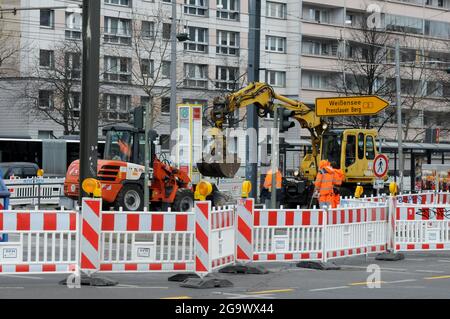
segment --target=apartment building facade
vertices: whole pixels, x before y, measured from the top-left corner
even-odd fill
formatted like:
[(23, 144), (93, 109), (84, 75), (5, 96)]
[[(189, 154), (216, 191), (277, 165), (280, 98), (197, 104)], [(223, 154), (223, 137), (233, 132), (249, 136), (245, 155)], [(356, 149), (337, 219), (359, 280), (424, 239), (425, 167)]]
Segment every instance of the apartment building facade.
[[(401, 56), (403, 65), (411, 67), (411, 63), (426, 65), (426, 73), (440, 72), (450, 60), (449, 48), (450, 34), (450, 0), (369, 1), (353, 0), (262, 0), (261, 25), (261, 52), (260, 79), (269, 83), (281, 94), (300, 100), (313, 107), (316, 97), (337, 96), (336, 81), (347, 72), (345, 68), (358, 44), (353, 37), (367, 14), (368, 5), (376, 5), (380, 10), (380, 28), (401, 40)], [(132, 108), (148, 102), (148, 95), (143, 88), (143, 78), (151, 79), (153, 104), (158, 110), (156, 124), (161, 135), (168, 136), (169, 130), (170, 43), (171, 0), (102, 0), (100, 70), (102, 115), (104, 121), (126, 121)], [(234, 89), (246, 83), (248, 47), (248, 0), (177, 0), (177, 33), (189, 33), (189, 41), (177, 42), (177, 60), (178, 102), (210, 104), (213, 97)], [(4, 7), (47, 7), (70, 6), (64, 9), (31, 10), (2, 15), (3, 28), (12, 34), (20, 49), (2, 74), (0, 94), (0, 136), (58, 137), (63, 134), (62, 126), (53, 121), (36, 116), (36, 112), (27, 111), (27, 105), (32, 102), (20, 94), (42, 71), (54, 67), (65, 43), (81, 43), (81, 15), (72, 7), (82, 1), (32, 0), (4, 0)], [(422, 93), (412, 109), (405, 105), (404, 118), (412, 119), (407, 123), (412, 128), (408, 139), (423, 140), (424, 128), (434, 126), (445, 128), (450, 121), (449, 103), (450, 87), (430, 78), (410, 76), (402, 73), (402, 92), (405, 97), (412, 91)], [(70, 96), (74, 117), (79, 116), (80, 98), (80, 55), (68, 49), (64, 56), (64, 66), (69, 67), (74, 84)], [(34, 92), (38, 106), (43, 109), (54, 108), (58, 102), (51, 88), (40, 87)], [(374, 124), (384, 123), (381, 138), (395, 139), (395, 115), (385, 119), (381, 117), (372, 120)], [(301, 137), (308, 138), (308, 133), (297, 126), (286, 134), (286, 139), (293, 141)], [(160, 47), (152, 51), (144, 50), (135, 43), (156, 44)], [(393, 74), (387, 72), (385, 78), (376, 80), (381, 82), (392, 81)], [(261, 126), (271, 127), (271, 119), (261, 119)], [(391, 52), (386, 55), (385, 65), (393, 64)], [(300, 159), (293, 154), (290, 160), (294, 166)], [(441, 136), (443, 141), (450, 140), (448, 133)]]

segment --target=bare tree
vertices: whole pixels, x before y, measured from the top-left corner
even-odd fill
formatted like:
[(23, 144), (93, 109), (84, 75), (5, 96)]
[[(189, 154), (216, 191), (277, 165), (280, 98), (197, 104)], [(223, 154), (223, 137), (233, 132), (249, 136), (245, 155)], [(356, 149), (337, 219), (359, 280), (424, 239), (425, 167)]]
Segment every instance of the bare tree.
[[(395, 94), (395, 90), (386, 79), (388, 75), (393, 73), (394, 68), (392, 64), (385, 63), (387, 62), (389, 52), (388, 47), (392, 46), (393, 40), (390, 34), (383, 30), (368, 27), (366, 23), (367, 19), (362, 19), (357, 29), (350, 31), (351, 39), (347, 41), (341, 40), (340, 51), (338, 55), (338, 68), (341, 72), (336, 77), (331, 80), (331, 85), (339, 94), (344, 96), (359, 95), (377, 95), (385, 98), (391, 101)], [(334, 123), (342, 124), (354, 127), (370, 127), (370, 117), (339, 117), (334, 119)], [(392, 116), (393, 112), (388, 110), (388, 119)], [(382, 123), (381, 127), (386, 123)]]
[[(166, 22), (170, 21), (160, 5), (153, 13), (149, 19), (146, 15), (142, 16), (137, 12), (133, 12), (134, 16), (138, 18), (133, 21), (133, 36), (132, 43), (133, 57), (134, 61), (131, 72), (132, 76), (131, 81), (141, 89), (146, 97), (146, 103), (150, 103), (149, 113), (148, 115), (150, 128), (157, 126), (162, 106), (159, 102), (160, 98), (167, 96), (170, 91), (170, 84), (169, 80), (170, 74), (170, 29), (166, 29), (164, 26)], [(178, 82), (182, 83), (182, 79)]]
[(64, 41), (52, 50), (41, 50), (39, 54), (39, 63), (34, 71), (34, 77), (28, 83), (24, 91), (25, 98), (28, 98), (31, 102), (31, 108), (30, 112), (38, 119), (43, 119), (50, 120), (63, 128), (64, 135), (76, 134), (79, 129), (81, 98), (81, 44), (76, 41)]

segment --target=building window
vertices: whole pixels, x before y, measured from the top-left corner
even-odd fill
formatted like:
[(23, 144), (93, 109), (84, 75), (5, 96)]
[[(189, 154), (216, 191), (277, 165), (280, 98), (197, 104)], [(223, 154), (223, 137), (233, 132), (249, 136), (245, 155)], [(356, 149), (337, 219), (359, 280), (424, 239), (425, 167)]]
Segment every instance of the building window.
[(146, 21), (142, 21), (141, 32), (142, 37), (147, 38), (153, 38), (155, 35), (155, 24), (154, 22)]
[(53, 108), (53, 91), (47, 90), (39, 90), (39, 94), (38, 103), (40, 109), (49, 109)]
[(171, 24), (167, 23), (163, 23), (163, 27), (162, 34), (163, 39), (168, 40), (172, 39), (171, 38)]
[(302, 73), (302, 87), (308, 89), (330, 89), (331, 87), (331, 83), (334, 76), (332, 74), (324, 72), (317, 72), (305, 71), (303, 72)]
[(338, 43), (334, 43), (324, 42), (317, 40), (309, 40), (305, 39), (302, 43), (302, 53), (305, 54), (314, 55), (333, 56), (337, 56), (338, 52)]
[(81, 77), (81, 54), (79, 53), (74, 53), (68, 52), (66, 53), (65, 54), (65, 62), (66, 76), (69, 78), (76, 79), (80, 79)]
[(149, 59), (141, 59), (141, 74), (147, 77), (153, 78), (154, 74), (154, 61)]
[(266, 82), (271, 85), (277, 87), (285, 87), (286, 85), (286, 72), (282, 71), (266, 71)]
[(239, 75), (239, 69), (235, 67), (217, 66), (216, 67), (216, 78), (215, 87), (219, 89), (233, 91), (237, 89), (237, 82)]
[(70, 95), (70, 107), (74, 118), (78, 118), (80, 117), (81, 103), (81, 93), (79, 92), (71, 92)]
[(54, 26), (54, 10), (47, 10), (43, 9), (45, 10), (40, 10), (40, 26), (43, 27), (53, 28)]
[[(419, 18), (409, 17), (405, 16), (401, 16), (389, 14), (385, 14), (384, 18), (385, 26), (386, 30), (391, 31), (395, 31), (405, 33), (419, 34), (423, 34), (423, 20)], [(426, 30), (426, 24), (425, 27)]]
[(131, 99), (130, 95), (106, 94), (104, 95), (105, 103), (104, 118), (107, 120), (128, 120)]
[(306, 17), (307, 20), (314, 21), (320, 23), (330, 23), (330, 12), (328, 9), (320, 8), (310, 8), (308, 11), (308, 17)]
[(266, 50), (272, 52), (282, 53), (286, 53), (286, 38), (284, 37), (270, 36), (266, 36)]
[(267, 17), (274, 18), (282, 19), (286, 19), (287, 15), (287, 7), (285, 3), (272, 2), (268, 1), (266, 6), (267, 10)]
[(105, 0), (105, 4), (110, 4), (124, 6), (130, 7), (131, 0)]
[[(52, 130), (38, 130), (38, 139), (51, 139), (55, 138), (54, 134)], [(27, 176), (32, 177), (36, 174), (35, 173), (34, 169), (32, 169), (33, 172), (30, 171), (29, 173), (25, 171), (29, 168), (25, 167), (24, 168), (24, 175), (29, 175)]]
[(239, 55), (239, 33), (237, 32), (225, 31), (218, 30), (217, 33), (217, 42), (216, 53), (220, 54), (233, 55)]
[(234, 20), (239, 20), (240, 4), (239, 0), (217, 0), (217, 6), (216, 17), (221, 19)]
[(104, 78), (106, 81), (123, 82), (131, 82), (131, 58), (124, 57), (120, 57), (104, 56)]
[(207, 33), (208, 29), (204, 28), (193, 27), (189, 27), (188, 29), (189, 33), (189, 38), (190, 40), (185, 42), (184, 45), (184, 49), (188, 51), (207, 53), (208, 45), (208, 35)]
[(39, 63), (40, 67), (44, 68), (53, 69), (54, 67), (54, 51), (50, 50), (40, 50), (40, 56)]
[(185, 63), (184, 67), (185, 71), (185, 76), (184, 85), (185, 87), (194, 88), (207, 88), (207, 81), (208, 65), (198, 64)]
[(76, 40), (81, 40), (82, 34), (82, 18), (81, 14), (77, 13), (70, 13), (66, 12), (65, 36), (67, 39)]
[(104, 43), (131, 45), (131, 20), (127, 19), (116, 18), (110, 17), (104, 17)]
[(185, 5), (184, 6), (184, 13), (187, 14), (202, 16), (206, 16), (208, 8), (207, 5), (207, 1), (205, 0), (184, 0)]
[(170, 97), (161, 97), (161, 113), (170, 113)]
[(162, 78), (170, 78), (170, 74), (171, 62), (169, 61), (162, 61), (161, 68), (161, 72)]

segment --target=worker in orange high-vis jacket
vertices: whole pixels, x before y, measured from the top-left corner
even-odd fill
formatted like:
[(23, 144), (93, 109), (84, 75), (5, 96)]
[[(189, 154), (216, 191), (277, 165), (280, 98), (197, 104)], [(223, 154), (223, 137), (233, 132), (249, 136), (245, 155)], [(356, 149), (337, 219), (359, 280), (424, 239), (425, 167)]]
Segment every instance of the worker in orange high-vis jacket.
[(332, 196), (331, 205), (332, 208), (336, 208), (340, 203), (340, 194), (339, 187), (341, 186), (344, 179), (344, 174), (342, 170), (334, 168), (333, 181), (332, 180), (333, 186), (333, 192)]
[[(265, 177), (264, 184), (263, 186), (266, 194), (265, 198), (266, 206), (270, 207), (270, 201), (272, 189), (272, 179), (273, 175), (271, 169), (269, 169)], [(282, 193), (281, 195), (282, 181), (282, 175), (280, 171), (281, 170), (277, 170), (276, 174), (276, 203), (277, 207), (279, 207), (279, 203), (281, 199)]]
[(318, 193), (319, 203), (320, 209), (325, 207), (330, 208), (333, 197), (333, 184), (334, 170), (330, 164), (327, 160), (321, 160), (319, 164), (319, 171), (316, 178), (315, 185), (315, 192)]

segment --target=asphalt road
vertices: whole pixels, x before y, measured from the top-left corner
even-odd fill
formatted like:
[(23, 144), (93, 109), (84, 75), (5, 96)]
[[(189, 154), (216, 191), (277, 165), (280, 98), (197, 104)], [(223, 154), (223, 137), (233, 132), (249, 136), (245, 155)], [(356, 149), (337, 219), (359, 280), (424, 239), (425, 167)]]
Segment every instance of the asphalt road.
[[(179, 283), (167, 281), (169, 274), (105, 274), (105, 276), (118, 281), (119, 285), (112, 287), (95, 287), (85, 286), (71, 289), (57, 283), (67, 276), (59, 274), (33, 275), (28, 274), (12, 275), (0, 275), (0, 298), (38, 298), (67, 299), (86, 298), (157, 299), (161, 298), (176, 299), (194, 299), (198, 298), (215, 299), (279, 299), (340, 298), (375, 299), (379, 298), (428, 299), (450, 298), (450, 253), (425, 253), (416, 254), (408, 253), (405, 260), (393, 262), (383, 261), (375, 261), (373, 257), (357, 257), (342, 259), (335, 263), (341, 265), (341, 270), (326, 271), (298, 268), (293, 263), (277, 264), (264, 264), (272, 273), (265, 275), (250, 275), (218, 274), (223, 278), (229, 279), (235, 286), (227, 288), (195, 289), (179, 287)], [(377, 264), (381, 269), (379, 278), (375, 277), (370, 281), (379, 288), (368, 288), (366, 279), (372, 274), (367, 272), (367, 266)]]

